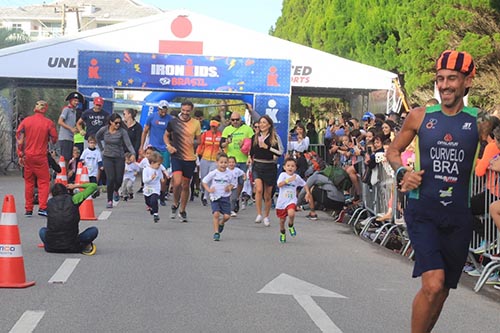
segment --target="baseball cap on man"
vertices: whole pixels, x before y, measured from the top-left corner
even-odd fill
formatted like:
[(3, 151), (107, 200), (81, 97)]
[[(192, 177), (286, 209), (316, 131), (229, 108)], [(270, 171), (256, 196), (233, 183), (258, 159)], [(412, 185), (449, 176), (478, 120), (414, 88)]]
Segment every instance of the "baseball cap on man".
[(165, 100), (160, 100), (159, 105), (158, 103), (158, 108), (169, 108), (169, 105), (167, 101)]
[(104, 102), (104, 99), (103, 98), (98, 96), (99, 97), (95, 97), (93, 100), (93, 104), (95, 105), (98, 105), (103, 106)]
[(363, 115), (362, 120), (363, 121), (368, 121), (370, 119), (375, 119), (375, 115), (374, 114), (370, 112), (367, 112)]
[(436, 62), (436, 70), (446, 69), (460, 72), (466, 76), (470, 76), (474, 77), (476, 72), (475, 69), (475, 65), (472, 57), (468, 52), (463, 51), (445, 50), (440, 56)]

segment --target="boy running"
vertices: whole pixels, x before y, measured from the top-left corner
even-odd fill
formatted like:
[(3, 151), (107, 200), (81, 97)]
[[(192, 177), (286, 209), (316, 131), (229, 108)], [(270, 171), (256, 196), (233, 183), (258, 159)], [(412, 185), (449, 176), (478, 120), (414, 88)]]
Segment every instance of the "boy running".
[[(207, 193), (209, 193), (213, 217), (213, 221), (214, 233), (213, 237), (214, 241), (220, 241), (220, 234), (224, 230), (224, 225), (230, 218), (231, 203), (230, 202), (231, 192), (237, 185), (237, 178), (234, 178), (231, 172), (227, 170), (228, 158), (226, 154), (221, 152), (216, 156), (217, 169), (210, 172), (202, 179), (202, 185)], [(222, 221), (219, 222), (219, 220), (222, 213)]]
[(285, 222), (288, 215), (288, 228), (289, 232), (292, 237), (296, 237), (296, 231), (294, 227), (294, 222), (297, 200), (297, 187), (303, 187), (306, 192), (306, 200), (310, 200), (311, 196), (310, 190), (306, 183), (299, 175), (295, 173), (297, 166), (295, 159), (292, 157), (285, 158), (284, 167), (285, 171), (280, 174), (277, 181), (277, 185), (279, 189), (279, 193), (276, 205), (276, 214), (280, 221), (280, 242), (285, 244), (286, 240)]
[(154, 223), (157, 223), (160, 219), (158, 212), (158, 205), (161, 188), (161, 181), (163, 177), (163, 173), (160, 167), (162, 165), (163, 159), (162, 155), (156, 151), (152, 152), (149, 158), (149, 164), (144, 169), (142, 174), (142, 178), (144, 183), (143, 192), (145, 200), (146, 205), (150, 208), (150, 212), (153, 216)]

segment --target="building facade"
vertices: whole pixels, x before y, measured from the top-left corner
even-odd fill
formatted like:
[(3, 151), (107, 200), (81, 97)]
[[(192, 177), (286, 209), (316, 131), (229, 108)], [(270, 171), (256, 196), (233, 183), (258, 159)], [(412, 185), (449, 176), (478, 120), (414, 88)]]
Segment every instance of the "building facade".
[(0, 28), (12, 29), (22, 31), (30, 37), (31, 41), (37, 41), (49, 38), (58, 37), (74, 34), (81, 31), (89, 30), (134, 19), (163, 13), (164, 11), (156, 7), (144, 4), (139, 1), (129, 0), (92, 0), (88, 2), (84, 2), (68, 0), (60, 0), (55, 2), (19, 7), (0, 7)]

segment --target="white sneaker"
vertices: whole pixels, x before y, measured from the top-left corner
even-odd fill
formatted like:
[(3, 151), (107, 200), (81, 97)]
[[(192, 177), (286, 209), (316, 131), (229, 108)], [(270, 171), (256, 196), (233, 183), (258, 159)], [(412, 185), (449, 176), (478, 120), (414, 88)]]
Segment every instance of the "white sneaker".
[(233, 211), (231, 211), (230, 216), (233, 217), (237, 217), (237, 213)]
[(264, 225), (267, 227), (271, 226), (270, 225), (270, 221), (268, 217), (265, 217), (263, 220)]
[(241, 203), (240, 207), (241, 205), (241, 210), (245, 210), (246, 208), (246, 203), (244, 199), (243, 201), (242, 199)]
[(255, 219), (255, 223), (261, 223), (263, 218), (260, 214), (258, 215), (257, 215)]
[(406, 225), (404, 218), (402, 217), (403, 218), (395, 219), (394, 223), (397, 225)]

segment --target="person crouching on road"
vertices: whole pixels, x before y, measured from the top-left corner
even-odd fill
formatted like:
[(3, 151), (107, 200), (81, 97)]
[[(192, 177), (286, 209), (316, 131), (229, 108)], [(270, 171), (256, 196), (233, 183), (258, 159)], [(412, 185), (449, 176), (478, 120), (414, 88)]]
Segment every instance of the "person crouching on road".
[[(79, 226), (80, 218), (79, 207), (87, 197), (93, 194), (97, 188), (97, 184), (93, 183), (75, 184), (69, 184), (66, 186), (60, 183), (55, 183), (51, 190), (52, 197), (47, 204), (47, 227), (42, 227), (38, 233), (43, 243), (46, 252), (63, 253), (81, 253), (87, 255), (94, 255), (96, 252), (96, 247), (92, 242), (97, 238), (98, 232), (98, 228), (91, 226), (79, 234)], [(80, 187), (84, 190), (73, 195), (69, 194), (67, 190), (72, 190)]]
[[(226, 154), (222, 152), (218, 154), (216, 159), (217, 169), (210, 172), (202, 179), (202, 186), (209, 195), (211, 201), (211, 205), (213, 217), (214, 236), (213, 237), (214, 241), (220, 241), (220, 233), (222, 233), (225, 224), (230, 218), (231, 203), (230, 201), (232, 190), (237, 187), (237, 178), (233, 177), (233, 173), (227, 169), (228, 162), (228, 158)], [(221, 213), (222, 215), (222, 220), (220, 221)]]

